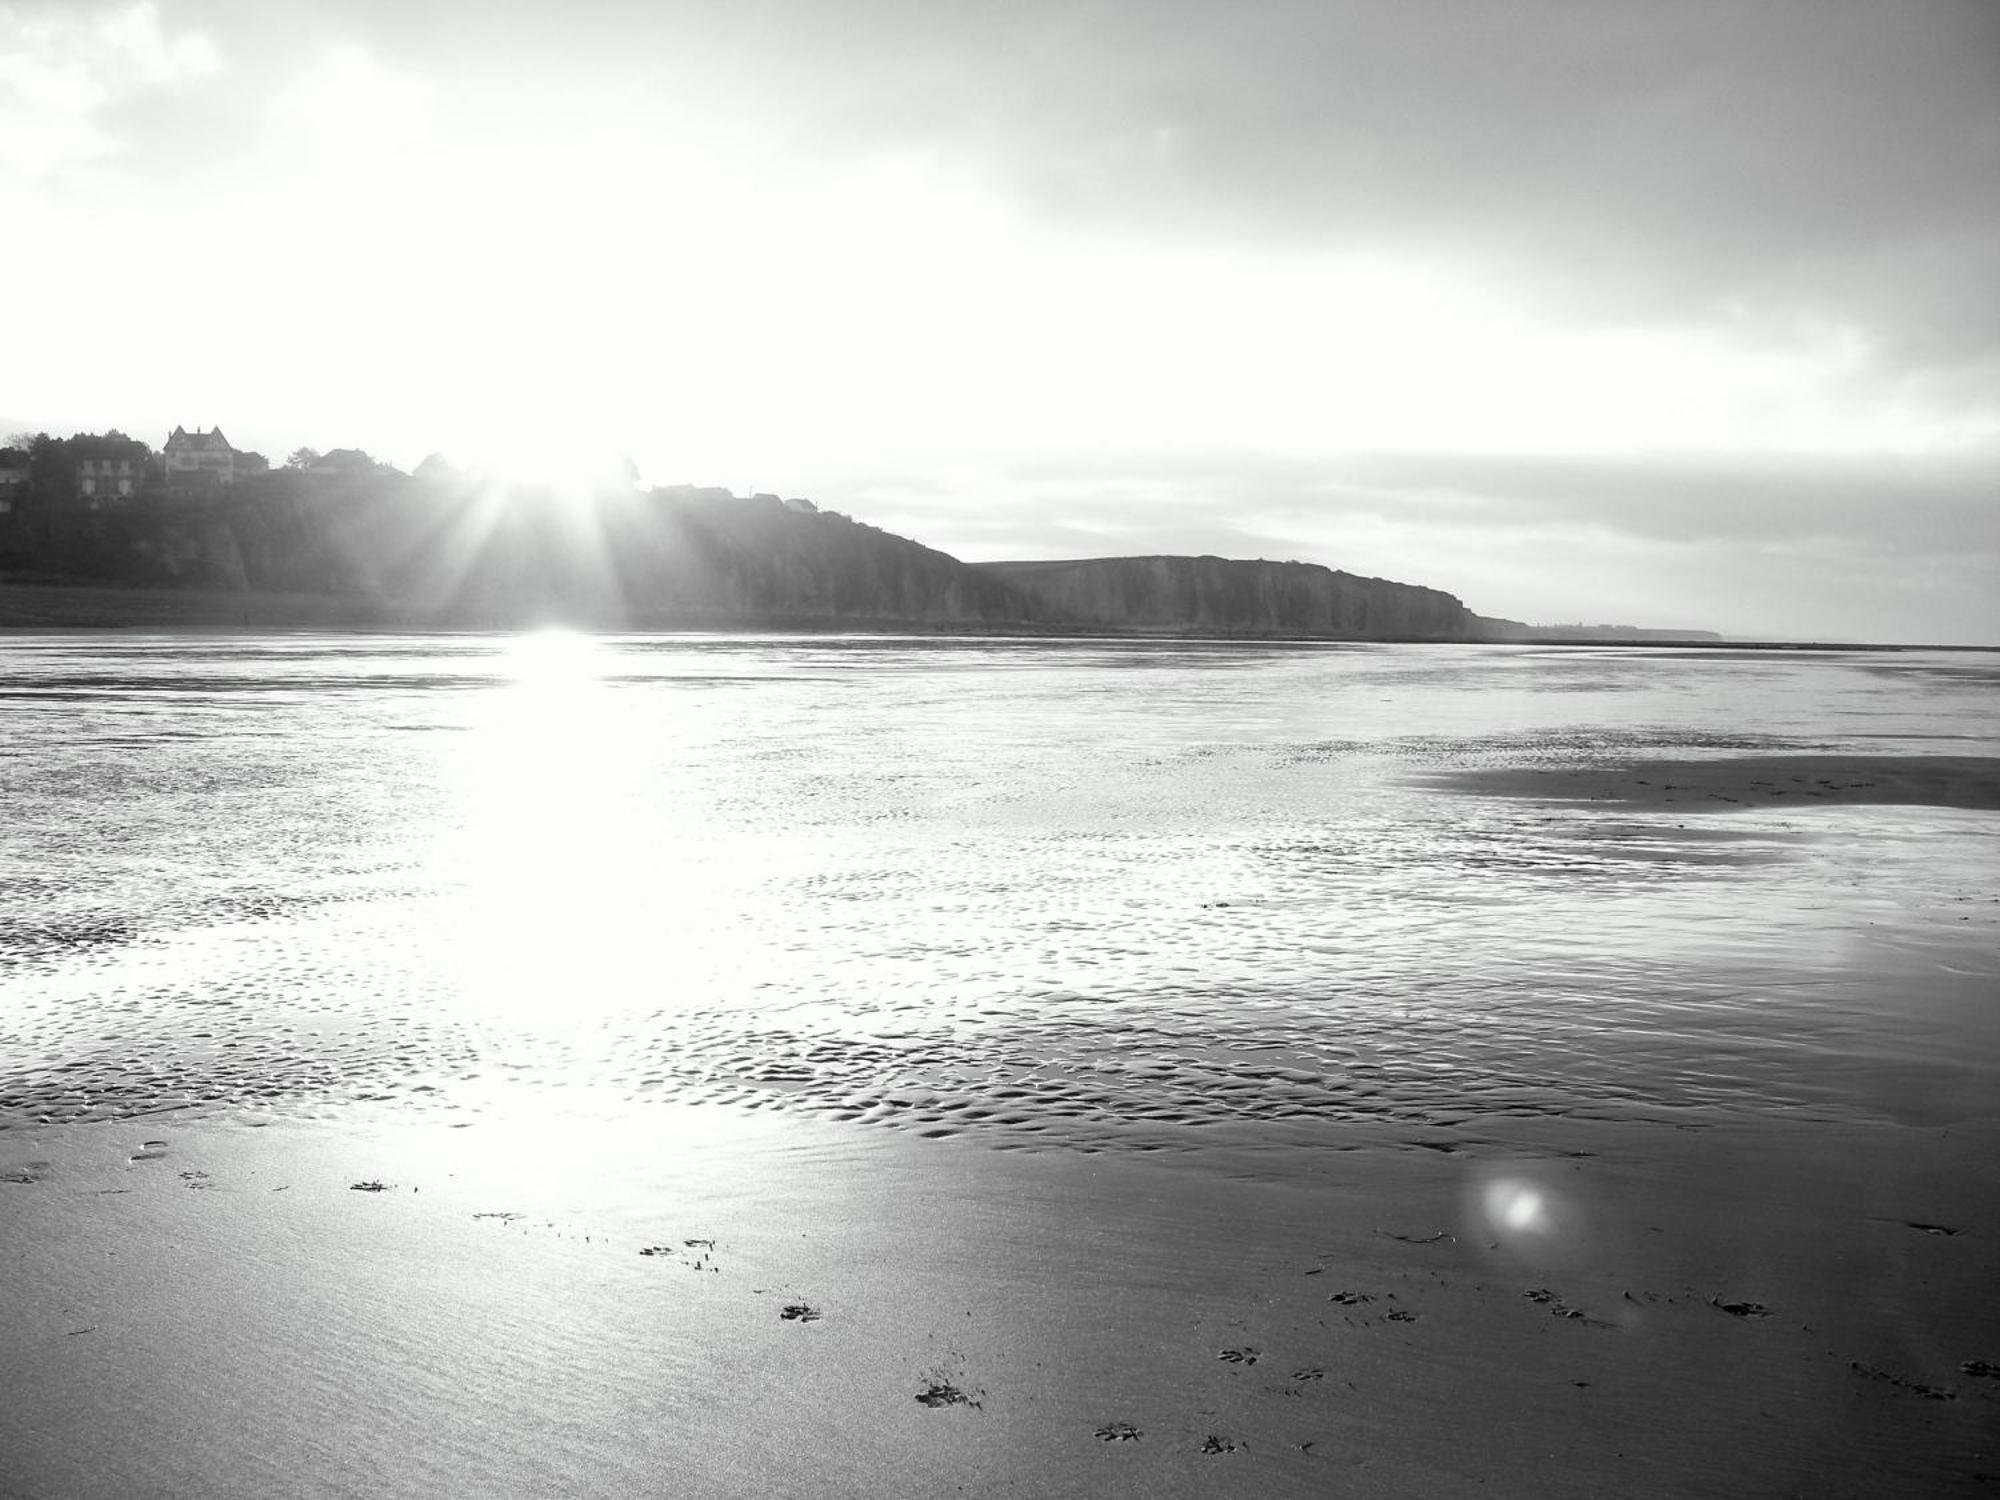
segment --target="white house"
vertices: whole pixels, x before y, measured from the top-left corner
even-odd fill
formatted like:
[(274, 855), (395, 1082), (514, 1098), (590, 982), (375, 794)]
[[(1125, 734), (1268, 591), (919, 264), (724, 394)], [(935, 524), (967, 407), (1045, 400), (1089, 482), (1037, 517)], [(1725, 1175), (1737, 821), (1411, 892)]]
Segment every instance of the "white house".
[(247, 475), (266, 472), (268, 462), (259, 454), (235, 449), (217, 427), (205, 432), (198, 429), (191, 433), (178, 425), (167, 439), (164, 448), (164, 462), (168, 485), (178, 488), (231, 484)]

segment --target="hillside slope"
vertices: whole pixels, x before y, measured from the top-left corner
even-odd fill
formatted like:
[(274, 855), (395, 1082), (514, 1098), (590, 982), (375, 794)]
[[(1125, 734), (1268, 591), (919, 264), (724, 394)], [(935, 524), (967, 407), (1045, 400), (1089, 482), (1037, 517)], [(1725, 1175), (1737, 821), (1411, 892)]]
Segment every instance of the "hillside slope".
[(1044, 623), (1122, 630), (1348, 639), (1465, 640), (1481, 638), (1477, 619), (1456, 597), (1436, 589), (1359, 576), (1308, 563), (1231, 560), (1210, 556), (1148, 556), (1119, 558), (984, 563), (974, 567), (1022, 594)]
[(769, 497), (741, 499), (712, 490), (605, 493), (578, 498), (518, 487), (503, 493), (472, 485), (432, 485), (392, 475), (329, 488), (283, 474), (218, 495), (194, 499), (141, 498), (89, 507), (74, 501), (20, 507), (0, 517), (0, 568), (16, 578), (172, 589), (324, 595), (342, 601), (338, 616), (409, 625), (505, 625), (555, 619), (603, 628), (846, 626), (866, 628), (1020, 627), (1028, 621), (1028, 605), (1003, 583), (941, 552), (836, 514), (791, 509)]

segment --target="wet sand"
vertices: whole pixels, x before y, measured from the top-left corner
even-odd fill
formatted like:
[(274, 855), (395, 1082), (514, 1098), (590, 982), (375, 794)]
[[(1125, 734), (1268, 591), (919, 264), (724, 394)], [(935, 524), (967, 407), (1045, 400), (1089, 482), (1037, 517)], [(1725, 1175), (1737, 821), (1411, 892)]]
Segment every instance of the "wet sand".
[(1419, 1147), (1345, 1127), (1319, 1147), (1273, 1151), (1218, 1131), (1213, 1149), (1174, 1161), (1066, 1151), (1011, 1153), (775, 1115), (667, 1106), (576, 1129), (207, 1123), (42, 1126), (0, 1135), (0, 1262), (8, 1276), (0, 1348), (0, 1493), (43, 1497), (526, 1494), (1578, 1496), (1988, 1494), (2000, 1473), (2000, 1124), (1989, 1115), (1921, 1127), (1547, 1121)]
[(1985, 810), (2000, 808), (2000, 757), (1829, 754), (1825, 755), (1760, 755), (1707, 760), (1626, 760), (1583, 766), (1485, 768), (1437, 773), (1426, 780), (1441, 788), (1484, 795), (1698, 810), (1792, 806), (1874, 804), (1922, 805)]

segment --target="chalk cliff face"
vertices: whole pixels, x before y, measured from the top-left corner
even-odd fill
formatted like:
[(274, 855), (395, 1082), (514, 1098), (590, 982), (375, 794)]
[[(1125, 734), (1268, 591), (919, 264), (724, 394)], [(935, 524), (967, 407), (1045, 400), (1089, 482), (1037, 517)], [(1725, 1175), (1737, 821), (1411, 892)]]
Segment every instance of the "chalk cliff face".
[(1435, 589), (1357, 576), (1315, 564), (1229, 560), (1216, 557), (1154, 556), (1043, 562), (1005, 562), (974, 565), (1025, 596), (1042, 622), (1072, 626), (1228, 635), (1290, 636), (1347, 639), (1464, 640), (1481, 638), (1476, 617), (1453, 596)]

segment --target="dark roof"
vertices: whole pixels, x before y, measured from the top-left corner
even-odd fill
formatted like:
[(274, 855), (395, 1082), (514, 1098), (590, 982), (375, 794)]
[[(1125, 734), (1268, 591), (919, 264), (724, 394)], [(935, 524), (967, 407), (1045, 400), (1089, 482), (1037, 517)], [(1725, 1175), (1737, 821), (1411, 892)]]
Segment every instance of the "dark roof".
[(218, 426), (206, 433), (198, 429), (191, 433), (178, 425), (168, 438), (165, 446), (169, 451), (192, 450), (235, 452)]

